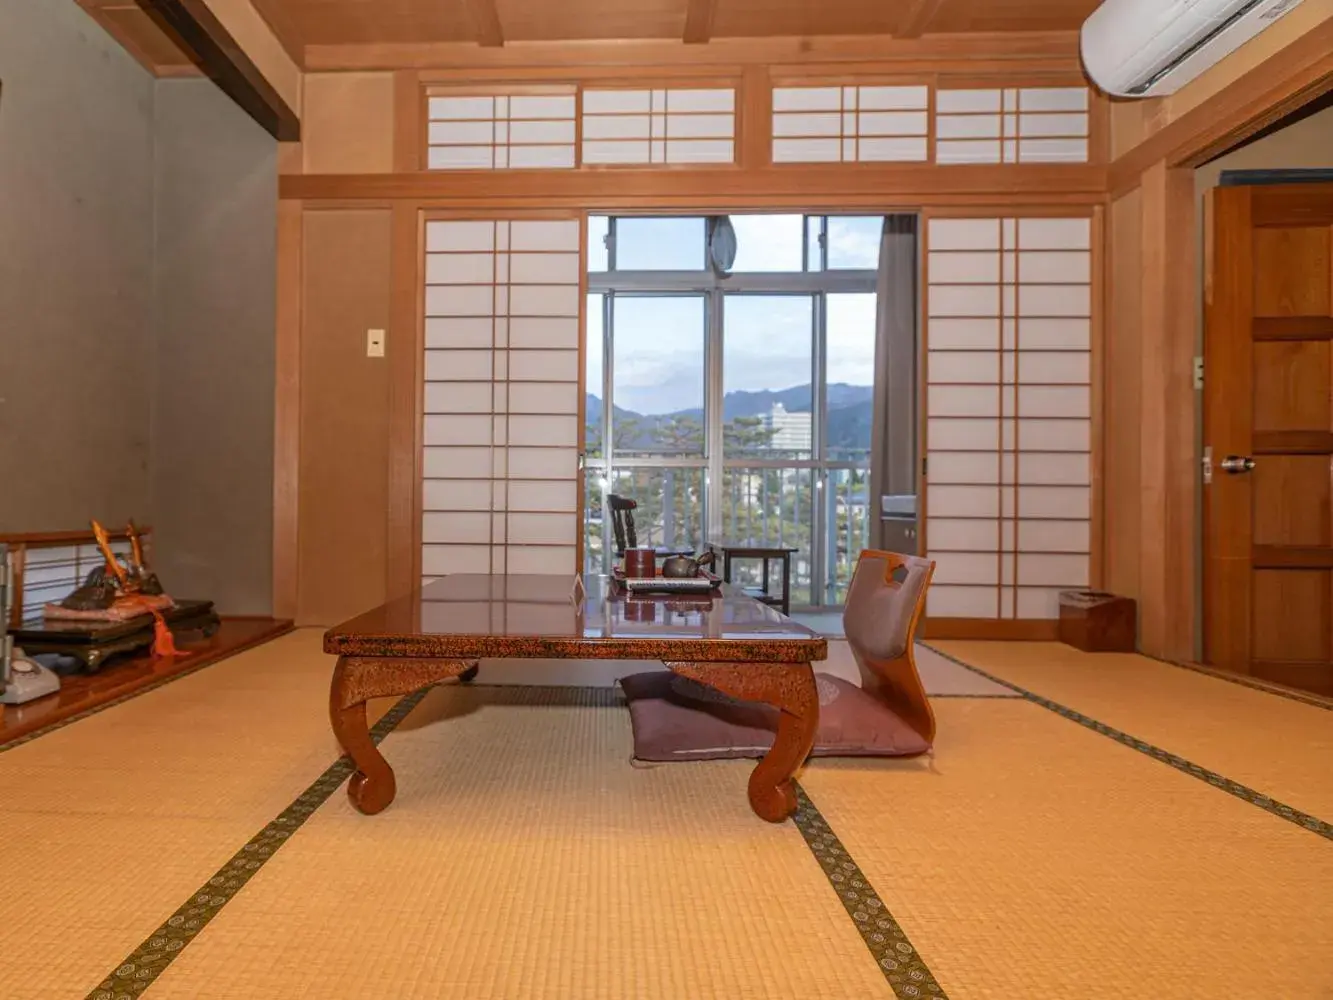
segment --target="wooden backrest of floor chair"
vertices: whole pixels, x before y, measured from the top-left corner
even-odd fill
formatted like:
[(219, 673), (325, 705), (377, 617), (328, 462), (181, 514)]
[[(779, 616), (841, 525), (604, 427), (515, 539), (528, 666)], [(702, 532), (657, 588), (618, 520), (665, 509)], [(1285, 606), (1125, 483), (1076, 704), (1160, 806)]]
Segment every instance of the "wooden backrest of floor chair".
[(935, 720), (914, 661), (915, 635), (936, 563), (921, 557), (868, 549), (861, 553), (848, 592), (844, 613), (844, 632), (860, 668), (863, 688), (881, 700), (928, 741), (934, 740)]

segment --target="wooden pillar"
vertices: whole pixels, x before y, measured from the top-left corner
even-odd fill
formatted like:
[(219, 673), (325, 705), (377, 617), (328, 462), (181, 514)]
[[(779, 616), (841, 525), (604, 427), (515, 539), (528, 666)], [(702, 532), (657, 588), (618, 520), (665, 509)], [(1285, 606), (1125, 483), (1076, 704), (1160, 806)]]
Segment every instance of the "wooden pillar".
[(385, 590), (388, 600), (408, 594), (420, 583), (421, 395), (423, 383), (424, 333), (422, 322), (423, 255), (421, 211), (414, 202), (397, 202), (392, 207), (390, 318), (387, 349), (389, 377), (388, 505)]
[(1195, 452), (1196, 394), (1193, 384), (1193, 359), (1195, 355), (1195, 291), (1199, 278), (1196, 239), (1193, 170), (1169, 168), (1161, 161), (1143, 173), (1141, 189), (1140, 387), (1140, 473), (1139, 590), (1140, 648), (1146, 654), (1174, 660), (1194, 659), (1196, 568), (1196, 493), (1199, 477)]
[[(295, 619), (298, 605), (298, 550), (300, 439), (300, 398), (302, 303), (303, 202), (282, 199), (277, 210), (276, 346), (273, 515), (272, 614), (277, 618)], [(280, 166), (300, 163), (300, 144), (281, 144)]]

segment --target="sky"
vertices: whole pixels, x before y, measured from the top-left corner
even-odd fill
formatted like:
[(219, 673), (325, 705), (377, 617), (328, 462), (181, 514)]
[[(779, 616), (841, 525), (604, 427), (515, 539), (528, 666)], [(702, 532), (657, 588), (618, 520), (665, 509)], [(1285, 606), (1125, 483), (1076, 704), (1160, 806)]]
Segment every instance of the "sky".
[[(615, 405), (638, 413), (657, 414), (702, 407), (704, 391), (704, 298), (700, 296), (616, 297), (616, 363)], [(813, 304), (811, 296), (729, 295), (724, 299), (724, 392), (780, 390), (812, 382)], [(875, 336), (875, 294), (830, 294), (828, 301), (828, 382), (872, 386)], [(702, 219), (622, 220), (618, 223), (618, 267), (703, 269), (705, 248)], [(732, 217), (738, 249), (733, 271), (801, 271), (801, 215), (740, 215)], [(880, 218), (831, 218), (828, 237), (830, 265), (875, 268), (878, 256)], [(601, 296), (592, 295), (588, 311), (587, 391), (600, 396), (603, 378)], [(605, 271), (604, 224), (590, 218), (590, 267)]]

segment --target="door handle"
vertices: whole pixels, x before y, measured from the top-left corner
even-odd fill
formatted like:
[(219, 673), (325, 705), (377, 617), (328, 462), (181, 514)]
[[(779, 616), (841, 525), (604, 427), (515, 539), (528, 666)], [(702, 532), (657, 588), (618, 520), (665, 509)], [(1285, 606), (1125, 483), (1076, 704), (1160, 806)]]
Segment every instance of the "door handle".
[(1251, 472), (1255, 467), (1255, 462), (1251, 457), (1230, 455), (1220, 463), (1222, 470), (1231, 475), (1239, 475)]

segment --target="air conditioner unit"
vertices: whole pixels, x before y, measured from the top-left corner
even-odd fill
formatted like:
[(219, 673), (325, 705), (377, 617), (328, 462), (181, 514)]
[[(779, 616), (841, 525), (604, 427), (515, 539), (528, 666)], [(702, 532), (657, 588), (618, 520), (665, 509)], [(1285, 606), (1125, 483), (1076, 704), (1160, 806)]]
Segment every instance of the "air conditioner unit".
[(1301, 0), (1106, 0), (1082, 25), (1081, 48), (1085, 69), (1092, 81), (1106, 93), (1123, 97), (1156, 97), (1173, 93), (1300, 4)]

